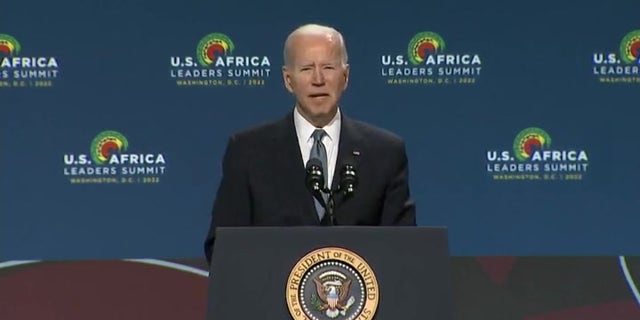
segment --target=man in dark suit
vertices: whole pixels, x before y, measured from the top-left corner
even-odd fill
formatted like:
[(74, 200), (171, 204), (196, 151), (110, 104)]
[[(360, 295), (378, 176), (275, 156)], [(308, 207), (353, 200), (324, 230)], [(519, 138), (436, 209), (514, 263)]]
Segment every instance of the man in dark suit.
[[(210, 263), (216, 226), (291, 226), (327, 224), (381, 226), (401, 225), (416, 226), (415, 206), (410, 197), (408, 182), (408, 162), (403, 140), (392, 133), (346, 117), (339, 108), (339, 100), (348, 83), (349, 73), (346, 47), (342, 35), (333, 28), (317, 25), (305, 25), (293, 31), (285, 41), (283, 75), (285, 87), (295, 96), (296, 104), (292, 111), (283, 119), (235, 134), (229, 140), (223, 161), (223, 174), (214, 205), (210, 229), (205, 242), (205, 253)], [(357, 188), (349, 198), (337, 204), (331, 218), (320, 201), (314, 199), (305, 184), (306, 173), (305, 166), (310, 158), (321, 159), (327, 189), (337, 190), (345, 164), (355, 166), (358, 181)]]

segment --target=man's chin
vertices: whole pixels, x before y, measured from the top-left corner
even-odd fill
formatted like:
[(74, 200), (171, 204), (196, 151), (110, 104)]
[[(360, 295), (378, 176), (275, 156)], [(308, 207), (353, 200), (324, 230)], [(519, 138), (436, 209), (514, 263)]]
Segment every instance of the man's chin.
[(328, 107), (326, 108), (320, 108), (313, 111), (312, 116), (319, 118), (333, 117), (333, 114), (334, 116), (336, 110), (334, 108)]
[(325, 101), (327, 102), (319, 103), (313, 103), (313, 102), (309, 104), (311, 110), (314, 114), (318, 114), (318, 115), (322, 114), (326, 115), (329, 114), (333, 114), (337, 108), (335, 107), (334, 106), (333, 102)]
[(321, 104), (317, 101), (306, 101), (304, 107), (300, 107), (301, 111), (303, 111), (308, 114), (314, 116), (328, 115), (332, 115), (336, 112), (337, 108), (336, 103), (328, 101), (323, 101)]
[(327, 107), (312, 107), (310, 111), (308, 108), (308, 111), (303, 113), (304, 117), (315, 125), (319, 125), (320, 124), (324, 125), (334, 117), (336, 110), (335, 108)]

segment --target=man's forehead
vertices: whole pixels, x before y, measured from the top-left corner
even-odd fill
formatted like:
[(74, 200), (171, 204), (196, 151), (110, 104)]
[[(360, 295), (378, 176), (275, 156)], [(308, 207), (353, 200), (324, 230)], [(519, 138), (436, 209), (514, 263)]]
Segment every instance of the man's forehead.
[(304, 42), (324, 42), (332, 44), (336, 44), (338, 40), (336, 36), (330, 33), (323, 33), (317, 32), (319, 33), (302, 33), (295, 36), (291, 39), (293, 44)]

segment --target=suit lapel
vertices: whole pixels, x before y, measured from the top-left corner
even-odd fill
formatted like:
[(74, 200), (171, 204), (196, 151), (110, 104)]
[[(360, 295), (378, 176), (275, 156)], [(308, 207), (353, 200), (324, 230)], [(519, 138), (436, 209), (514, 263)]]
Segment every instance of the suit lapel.
[(273, 159), (277, 161), (275, 165), (282, 173), (282, 180), (283, 192), (291, 193), (287, 198), (291, 199), (292, 203), (286, 204), (288, 207), (299, 208), (296, 210), (301, 210), (300, 214), (311, 224), (319, 224), (320, 222), (316, 212), (312, 195), (306, 188), (305, 183), (306, 174), (293, 119), (293, 114), (291, 111), (280, 123), (278, 126), (279, 131), (273, 144), (274, 151), (278, 156)]
[[(283, 180), (281, 184), (285, 192), (290, 192), (289, 198), (292, 202), (286, 206), (300, 208), (302, 216), (311, 224), (321, 224), (316, 212), (313, 198), (304, 183), (306, 175), (305, 168), (300, 150), (292, 113), (291, 111), (277, 126), (278, 132), (272, 146), (276, 156), (272, 159), (277, 162), (273, 167), (280, 172)], [(332, 181), (332, 186), (334, 190), (338, 187), (340, 180), (340, 172), (345, 164), (354, 164), (357, 169), (362, 153), (362, 147), (363, 135), (352, 120), (341, 113), (341, 120), (340, 139), (335, 170)]]
[(351, 164), (357, 167), (362, 154), (362, 135), (355, 125), (353, 121), (342, 113), (340, 137), (337, 160), (332, 181), (332, 189), (336, 190), (339, 185), (340, 181), (341, 170), (345, 164)]

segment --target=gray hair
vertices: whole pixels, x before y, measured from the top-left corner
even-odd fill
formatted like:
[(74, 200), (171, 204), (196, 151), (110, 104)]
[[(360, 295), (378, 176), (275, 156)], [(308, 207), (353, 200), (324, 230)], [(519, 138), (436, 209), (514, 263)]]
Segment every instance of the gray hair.
[(341, 61), (345, 66), (348, 62), (348, 55), (344, 38), (340, 32), (333, 28), (328, 26), (316, 24), (305, 24), (295, 29), (294, 31), (290, 33), (285, 42), (284, 47), (283, 54), (284, 64), (288, 65), (290, 61), (290, 48), (292, 40), (295, 36), (300, 35), (330, 35), (335, 36), (338, 40), (340, 47)]

